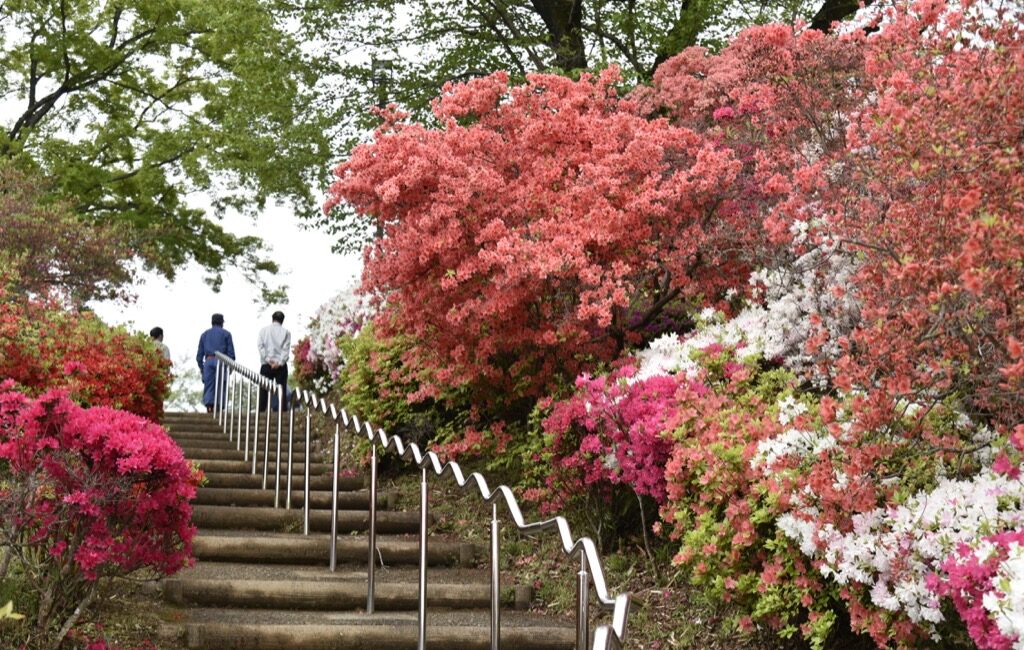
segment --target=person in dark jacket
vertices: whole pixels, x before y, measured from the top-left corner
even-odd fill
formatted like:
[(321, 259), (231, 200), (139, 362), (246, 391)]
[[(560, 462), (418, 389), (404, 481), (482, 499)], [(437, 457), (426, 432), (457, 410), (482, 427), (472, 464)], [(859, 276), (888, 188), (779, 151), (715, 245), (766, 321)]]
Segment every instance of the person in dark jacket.
[(219, 406), (223, 407), (225, 400), (225, 373), (222, 379), (220, 390), (216, 391), (216, 353), (221, 352), (234, 361), (235, 353), (231, 333), (223, 328), (224, 318), (222, 314), (214, 313), (211, 320), (212, 327), (205, 331), (200, 337), (196, 359), (203, 377), (204, 387), (203, 401), (208, 412), (213, 412), (216, 394)]

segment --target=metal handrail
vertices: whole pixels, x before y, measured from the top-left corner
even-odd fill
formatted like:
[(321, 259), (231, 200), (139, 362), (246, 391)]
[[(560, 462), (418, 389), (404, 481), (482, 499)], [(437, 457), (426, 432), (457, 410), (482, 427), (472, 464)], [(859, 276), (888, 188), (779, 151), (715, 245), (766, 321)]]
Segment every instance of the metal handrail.
[[(371, 444), (368, 580), (367, 614), (374, 613), (378, 444), (384, 450), (392, 447), (402, 459), (413, 461), (421, 470), (420, 518), (419, 649), (425, 648), (425, 624), (428, 508), (427, 489), (427, 469), (439, 476), (451, 475), (459, 487), (469, 490), (473, 484), (484, 502), (492, 505), (491, 538), (491, 648), (497, 650), (500, 637), (498, 558), (498, 501), (504, 500), (506, 510), (520, 532), (528, 533), (557, 530), (563, 553), (569, 556), (580, 555), (580, 569), (577, 575), (577, 649), (585, 648), (589, 640), (588, 609), (592, 582), (598, 604), (612, 613), (612, 622), (595, 628), (591, 648), (595, 650), (617, 650), (624, 647), (631, 595), (624, 593), (612, 596), (609, 592), (596, 545), (588, 536), (574, 539), (567, 520), (560, 516), (536, 522), (527, 522), (511, 489), (503, 484), (491, 489), (482, 474), (474, 472), (466, 476), (456, 461), (443, 462), (433, 451), (423, 452), (416, 443), (407, 443), (396, 435), (390, 435), (342, 409), (337, 408), (311, 391), (299, 390), (294, 398), (306, 405), (304, 507), (304, 534), (309, 534), (310, 416), (317, 409), (334, 422), (332, 517), (329, 567), (334, 571), (336, 562), (340, 426), (352, 427), (355, 433), (365, 435)], [(279, 506), (282, 421), (284, 394), (282, 386), (217, 352), (214, 417), (222, 424), (230, 441), (234, 428), (234, 411), (238, 411), (236, 447), (241, 445), (241, 385), (238, 378), (248, 383), (245, 425), (245, 450), (249, 441), (249, 411), (253, 387), (267, 391), (264, 449), (263, 489), (267, 488), (267, 465), (270, 443), (271, 393), (276, 391), (278, 400), (277, 442), (274, 508)], [(289, 409), (288, 432), (288, 470), (286, 507), (291, 508), (292, 449), (294, 409)], [(252, 474), (256, 474), (259, 439), (259, 411), (257, 407), (255, 418)]]

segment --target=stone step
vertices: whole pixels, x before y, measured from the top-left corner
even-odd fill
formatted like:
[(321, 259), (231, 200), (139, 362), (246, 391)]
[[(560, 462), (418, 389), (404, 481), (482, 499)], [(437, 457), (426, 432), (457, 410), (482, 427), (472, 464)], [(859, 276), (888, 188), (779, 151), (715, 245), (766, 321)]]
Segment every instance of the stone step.
[[(259, 507), (245, 507), (202, 505), (194, 505), (192, 522), (201, 529), (269, 530), (274, 531), (301, 531), (304, 513), (300, 510), (290, 510)], [(415, 512), (400, 512), (382, 511), (377, 513), (377, 532), (383, 534), (417, 533), (419, 529), (419, 514)], [(364, 531), (368, 530), (369, 514), (364, 510), (338, 510), (338, 531), (345, 534), (355, 531)], [(331, 524), (331, 512), (327, 510), (310, 510), (310, 530), (329, 533)]]
[[(202, 487), (197, 491), (197, 496), (193, 503), (197, 505), (250, 506), (274, 507), (274, 476), (269, 476), (268, 481), (268, 489), (232, 488)], [(338, 498), (339, 508), (344, 510), (367, 509), (370, 501), (369, 492), (364, 490), (354, 491), (339, 491)], [(310, 491), (310, 507), (314, 509), (330, 509), (332, 505), (332, 495), (330, 491)], [(391, 510), (394, 499), (392, 492), (379, 492), (377, 500), (379, 510)], [(291, 496), (292, 509), (302, 509), (304, 494), (301, 489), (297, 490), (293, 488)], [(287, 503), (286, 483), (282, 477), (281, 494), (279, 498), (280, 507), (285, 507)]]
[[(245, 460), (245, 450), (236, 450), (233, 446), (224, 448), (194, 447), (181, 446), (188, 459), (200, 462), (214, 460)], [(265, 455), (271, 464), (276, 463), (277, 454), (275, 446), (267, 453), (261, 443), (258, 455), (261, 464)], [(304, 449), (292, 449), (292, 463), (300, 462), (304, 463), (305, 459)], [(324, 463), (324, 458), (315, 450), (310, 460), (315, 463)], [(288, 452), (286, 444), (282, 449), (282, 460), (287, 464)], [(251, 462), (254, 451), (250, 445), (249, 452), (249, 461)]]
[[(223, 562), (242, 563), (259, 562), (269, 564), (314, 564), (326, 567), (329, 560), (330, 535), (318, 533), (307, 535), (257, 531), (203, 530), (193, 540), (193, 552), (199, 563), (195, 568), (199, 568), (205, 563), (219, 563)], [(469, 565), (474, 562), (474, 558), (483, 556), (484, 550), (472, 544), (431, 537), (428, 546), (428, 563), (433, 566)], [(384, 565), (417, 565), (419, 558), (419, 537), (397, 537), (381, 535), (377, 540), (378, 558)], [(339, 562), (364, 562), (368, 554), (368, 537), (347, 535), (337, 537), (336, 556)]]
[[(325, 567), (264, 567), (257, 565), (229, 565), (215, 572), (187, 570), (177, 576), (163, 580), (164, 599), (173, 604), (215, 607), (339, 611), (352, 611), (365, 608), (367, 600), (367, 573), (365, 567), (340, 567), (334, 573)], [(457, 610), (488, 608), (490, 601), (489, 575), (485, 570), (441, 569), (428, 570), (427, 601), (429, 607)], [(382, 611), (416, 611), (418, 604), (418, 571), (414, 568), (398, 571), (382, 568), (375, 572), (375, 609)], [(503, 589), (502, 605), (510, 607), (514, 604), (513, 589)]]
[[(172, 435), (171, 437), (182, 449), (214, 449), (223, 450), (227, 449), (234, 450), (238, 449), (238, 445), (234, 440), (230, 440), (225, 436), (219, 435), (215, 437), (178, 435)], [(250, 449), (253, 447), (250, 436)], [(241, 445), (244, 447), (244, 438)]]
[[(262, 489), (262, 466), (257, 474), (251, 474), (252, 465), (250, 460), (246, 465), (246, 471), (233, 473), (223, 472), (206, 472), (204, 486), (219, 488), (239, 488)], [(359, 490), (365, 488), (366, 480), (363, 476), (338, 476), (339, 491)], [(311, 475), (310, 480), (311, 490), (331, 490), (333, 486), (332, 478), (329, 474)], [(302, 490), (304, 485), (304, 474), (293, 470), (292, 485), (293, 490)], [(268, 486), (273, 487), (274, 476), (273, 472), (268, 472)], [(282, 487), (287, 485), (287, 477), (283, 472), (281, 482)]]
[[(218, 473), (242, 473), (251, 472), (253, 464), (251, 455), (249, 461), (240, 460), (209, 460), (190, 458), (188, 459), (198, 463), (201, 469), (207, 474)], [(325, 463), (310, 463), (310, 474), (325, 474), (332, 472), (332, 465)], [(293, 462), (292, 467), (293, 476), (305, 472), (305, 464)], [(287, 473), (287, 465), (285, 462), (282, 466), (282, 474)], [(258, 470), (262, 474), (262, 456), (258, 464)]]
[[(417, 646), (417, 615), (413, 613), (366, 613), (241, 610), (194, 608), (185, 611), (186, 621), (175, 627), (180, 640), (189, 650), (376, 650), (414, 650)], [(575, 629), (570, 622), (558, 622), (544, 615), (502, 611), (500, 648), (511, 650), (569, 650), (575, 647)], [(432, 650), (488, 650), (490, 646), (489, 612), (485, 611), (428, 612), (426, 624), (426, 647)]]
[[(168, 434), (172, 439), (183, 441), (208, 441), (212, 442), (229, 441), (233, 443), (238, 431), (232, 430), (231, 435), (221, 429), (197, 431), (192, 429), (182, 430), (169, 429)], [(304, 441), (305, 431), (295, 430), (292, 437), (295, 443)], [(266, 434), (265, 430), (262, 425), (258, 431), (261, 444)], [(287, 428), (282, 433), (282, 444), (286, 445), (288, 437)], [(277, 435), (276, 429), (272, 428), (271, 433), (271, 440), (276, 442)], [(248, 434), (250, 441), (255, 437), (255, 432), (251, 429)], [(240, 436), (244, 443), (246, 435), (244, 428)]]
[[(169, 433), (192, 433), (203, 434), (224, 433), (224, 425), (211, 418), (204, 416), (202, 421), (190, 422), (185, 421), (171, 420), (165, 418), (160, 422)], [(249, 423), (252, 428), (254, 420), (250, 418)], [(277, 420), (272, 420), (273, 425), (279, 424)], [(242, 421), (242, 426), (246, 426), (244, 417)], [(266, 422), (261, 417), (260, 422)], [(238, 420), (234, 426), (238, 427)]]
[[(226, 424), (232, 424), (236, 429), (240, 420), (244, 428), (246, 414), (243, 409), (240, 417), (237, 411), (228, 413), (226, 423), (220, 419), (219, 414), (216, 418), (210, 414), (199, 414), (195, 417), (184, 418), (165, 415), (161, 422), (164, 427), (180, 430), (192, 429), (206, 431), (223, 430)], [(305, 415), (297, 412), (292, 423), (293, 428), (305, 427)], [(289, 415), (287, 411), (281, 416), (282, 428), (287, 428), (289, 421)], [(250, 426), (253, 426), (256, 420), (256, 411), (254, 410), (249, 413)], [(262, 410), (259, 413), (259, 420), (262, 426), (266, 421), (266, 412)], [(277, 412), (272, 412), (270, 419), (273, 428), (278, 420)]]
[[(171, 438), (183, 443), (192, 444), (207, 442), (212, 446), (220, 446), (228, 443), (232, 446), (236, 445), (235, 441), (238, 431), (233, 431), (231, 435), (219, 430), (206, 432), (187, 430), (181, 431), (171, 430), (167, 432)], [(294, 445), (303, 444), (305, 439), (305, 431), (294, 431), (292, 437)], [(282, 446), (287, 445), (288, 435), (286, 429), (282, 435)], [(265, 430), (261, 427), (259, 431), (261, 446), (265, 436)], [(276, 445), (276, 430), (271, 430), (271, 438)], [(248, 437), (251, 443), (254, 437), (254, 432), (250, 430)], [(246, 433), (243, 429), (240, 437), (244, 444)], [(316, 436), (311, 439), (316, 440)]]

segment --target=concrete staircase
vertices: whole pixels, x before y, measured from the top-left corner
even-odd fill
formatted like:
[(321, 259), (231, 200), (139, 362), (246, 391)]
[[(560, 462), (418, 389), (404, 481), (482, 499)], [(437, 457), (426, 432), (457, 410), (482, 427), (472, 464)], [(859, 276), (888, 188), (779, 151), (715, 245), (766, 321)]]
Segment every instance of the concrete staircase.
[[(194, 520), (199, 529), (194, 545), (197, 565), (163, 581), (163, 598), (177, 609), (165, 636), (182, 648), (212, 650), (244, 649), (249, 650), (400, 650), (417, 648), (418, 541), (419, 513), (394, 511), (391, 495), (378, 496), (378, 563), (374, 614), (365, 613), (367, 592), (368, 518), (369, 495), (361, 477), (340, 477), (337, 555), (337, 571), (328, 570), (331, 493), (330, 465), (312, 462), (310, 484), (310, 535), (302, 535), (305, 446), (300, 442), (293, 452), (292, 509), (285, 509), (284, 468), (279, 508), (274, 509), (274, 451), (270, 453), (269, 490), (262, 489), (262, 453), (256, 475), (252, 475), (252, 458), (247, 462), (210, 415), (168, 413), (163, 422), (190, 460), (197, 461), (207, 476), (194, 504)], [(484, 650), (490, 648), (488, 571), (475, 565), (486, 553), (470, 544), (432, 537), (429, 542), (427, 647), (434, 649)], [(500, 647), (526, 650), (573, 649), (576, 632), (571, 622), (522, 611), (529, 602), (528, 590), (504, 588)], [(272, 426), (272, 447), (276, 446), (276, 428)], [(314, 448), (311, 459), (320, 460)]]

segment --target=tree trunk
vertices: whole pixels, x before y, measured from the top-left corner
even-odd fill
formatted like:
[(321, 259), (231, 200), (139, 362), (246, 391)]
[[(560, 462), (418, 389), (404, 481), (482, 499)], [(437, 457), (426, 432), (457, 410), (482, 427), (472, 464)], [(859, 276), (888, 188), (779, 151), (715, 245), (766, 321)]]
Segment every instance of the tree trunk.
[(549, 46), (555, 54), (552, 65), (566, 72), (586, 68), (587, 64), (582, 30), (583, 0), (530, 0), (534, 10), (543, 20), (549, 36)]
[[(825, 0), (811, 20), (810, 27), (824, 32), (830, 31), (831, 26), (833, 22), (840, 21), (851, 16), (856, 13), (860, 6), (860, 0)], [(863, 4), (866, 6), (871, 4), (874, 0), (863, 0)]]
[(91, 604), (94, 599), (98, 589), (97, 584), (93, 586), (84, 597), (71, 615), (66, 621), (53, 641), (51, 646), (51, 650), (57, 650), (60, 646), (66, 636), (77, 622), (81, 615)]
[(0, 561), (0, 583), (5, 580), (11, 561), (13, 554), (13, 549), (9, 546), (4, 546), (2, 558)]

